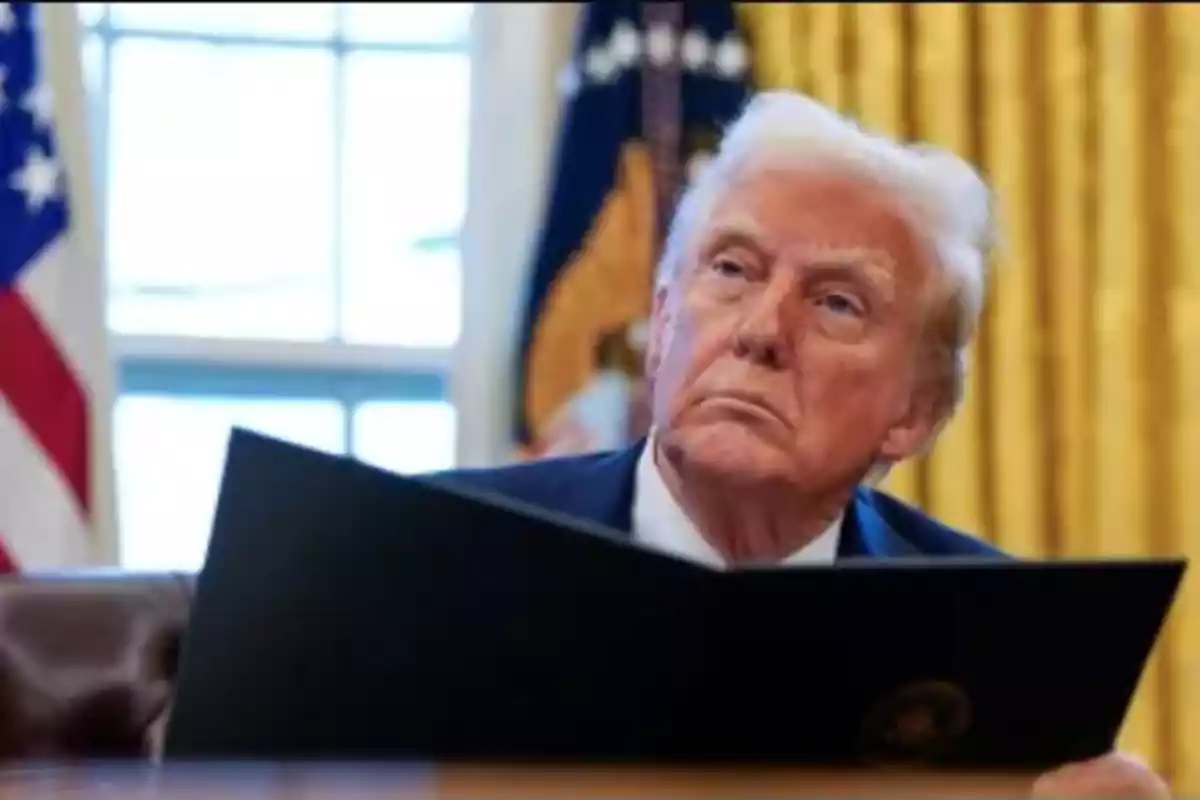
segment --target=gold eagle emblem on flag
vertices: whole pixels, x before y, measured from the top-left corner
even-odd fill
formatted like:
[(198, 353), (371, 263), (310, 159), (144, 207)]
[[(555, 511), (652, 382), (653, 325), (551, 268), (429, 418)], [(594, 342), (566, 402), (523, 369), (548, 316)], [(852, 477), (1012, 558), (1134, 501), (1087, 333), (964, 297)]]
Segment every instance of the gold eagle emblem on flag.
[(527, 362), (526, 414), (530, 425), (535, 454), (575, 452), (606, 448), (645, 431), (643, 374), (646, 321), (650, 312), (655, 255), (653, 174), (650, 156), (642, 142), (630, 141), (622, 146), (615, 180), (582, 244), (552, 284), (534, 330)]

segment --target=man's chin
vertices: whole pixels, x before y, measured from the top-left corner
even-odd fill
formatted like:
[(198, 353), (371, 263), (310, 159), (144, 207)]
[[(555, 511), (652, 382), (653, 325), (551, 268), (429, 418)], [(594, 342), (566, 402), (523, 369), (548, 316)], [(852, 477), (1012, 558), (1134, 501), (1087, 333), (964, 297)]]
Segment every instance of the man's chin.
[(690, 425), (660, 435), (659, 444), (664, 455), (674, 463), (680, 471), (705, 473), (722, 476), (726, 481), (751, 483), (789, 479), (795, 467), (788, 445), (765, 430), (732, 421), (714, 421), (699, 425)]

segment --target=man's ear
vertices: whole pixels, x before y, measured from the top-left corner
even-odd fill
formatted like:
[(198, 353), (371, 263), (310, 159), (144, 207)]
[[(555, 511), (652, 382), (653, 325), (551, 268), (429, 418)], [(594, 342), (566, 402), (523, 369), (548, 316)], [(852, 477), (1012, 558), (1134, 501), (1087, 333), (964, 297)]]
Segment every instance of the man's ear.
[(646, 379), (652, 384), (654, 377), (658, 370), (665, 344), (664, 338), (670, 322), (670, 310), (667, 302), (668, 292), (666, 288), (661, 286), (656, 289), (653, 297), (649, 331), (644, 368)]
[(880, 459), (895, 463), (920, 454), (936, 433), (950, 413), (948, 398), (947, 381), (939, 380), (928, 374), (918, 381), (906, 407), (888, 431), (880, 447)]

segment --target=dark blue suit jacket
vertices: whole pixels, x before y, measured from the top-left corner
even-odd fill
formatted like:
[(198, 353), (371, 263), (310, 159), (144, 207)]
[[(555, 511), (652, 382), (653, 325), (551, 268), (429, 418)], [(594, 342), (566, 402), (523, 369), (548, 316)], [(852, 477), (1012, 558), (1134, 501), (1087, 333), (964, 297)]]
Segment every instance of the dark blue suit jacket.
[[(595, 523), (632, 536), (632, 513), (636, 466), (645, 444), (644, 440), (626, 450), (594, 455), (550, 459), (491, 469), (461, 470), (439, 474), (437, 479), (448, 484), (499, 495)], [(864, 487), (857, 490), (844, 524), (838, 557), (970, 556), (981, 557), (1005, 557), (1002, 552), (986, 543), (945, 526), (921, 512), (881, 492)]]

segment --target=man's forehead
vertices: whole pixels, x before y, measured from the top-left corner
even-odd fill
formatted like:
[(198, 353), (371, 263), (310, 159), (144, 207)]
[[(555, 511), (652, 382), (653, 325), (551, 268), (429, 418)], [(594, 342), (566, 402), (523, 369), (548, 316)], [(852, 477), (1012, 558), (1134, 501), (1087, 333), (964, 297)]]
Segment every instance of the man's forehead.
[(849, 172), (815, 168), (807, 170), (762, 170), (735, 182), (720, 198), (709, 221), (711, 232), (738, 229), (765, 242), (781, 246), (803, 245), (814, 247), (860, 248), (887, 252), (898, 261), (916, 259), (922, 250), (915, 222), (895, 194), (879, 184)]

